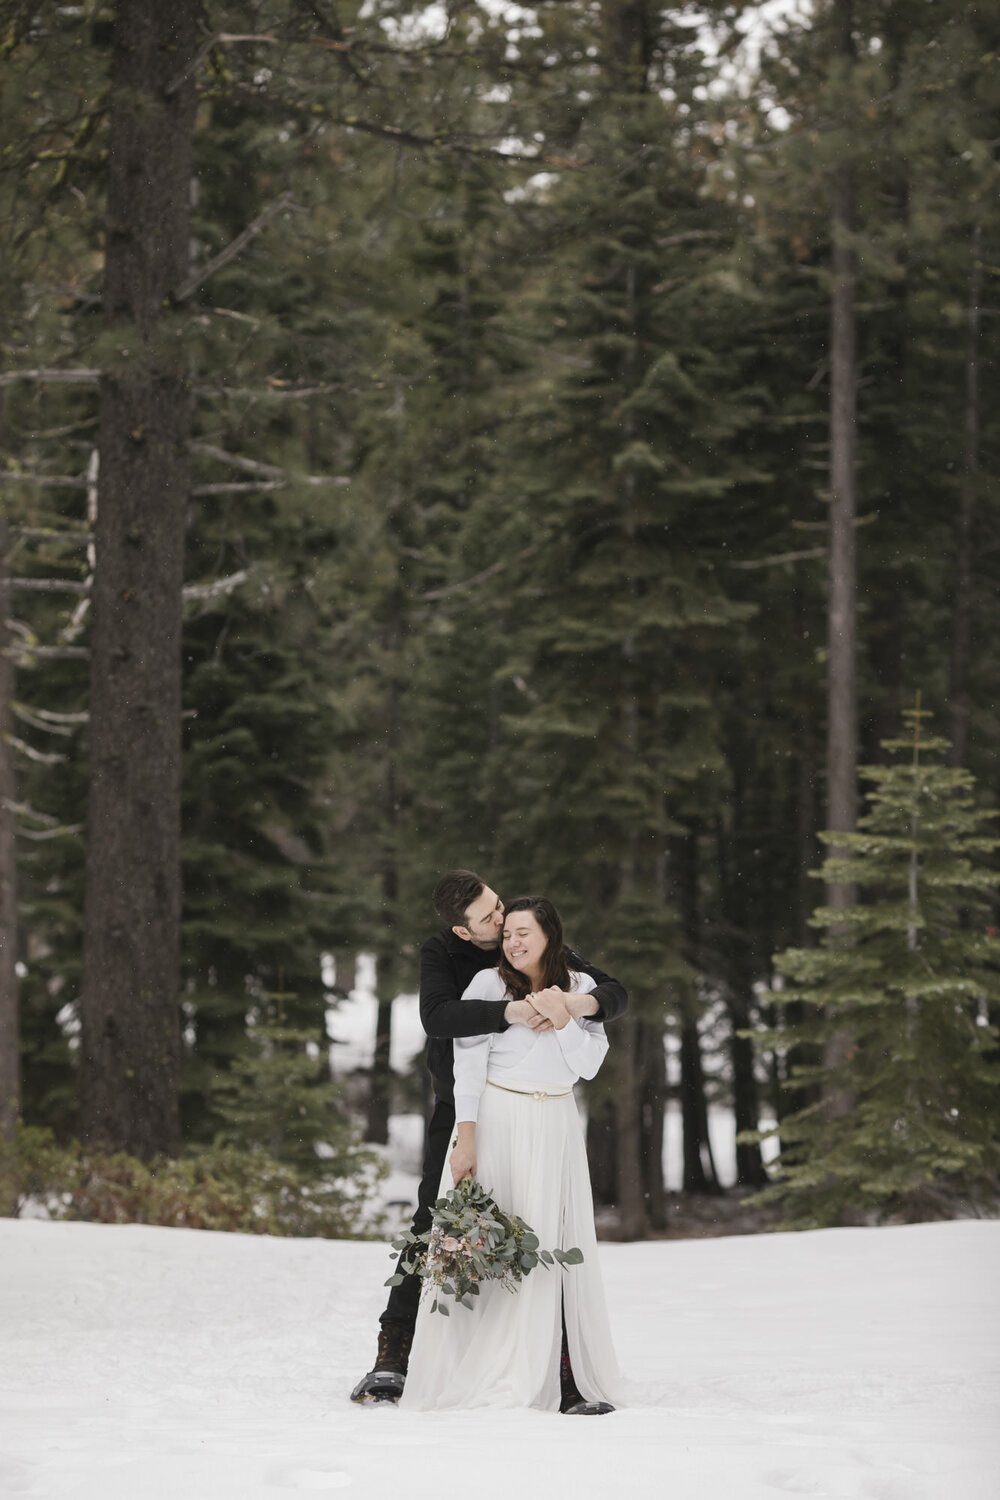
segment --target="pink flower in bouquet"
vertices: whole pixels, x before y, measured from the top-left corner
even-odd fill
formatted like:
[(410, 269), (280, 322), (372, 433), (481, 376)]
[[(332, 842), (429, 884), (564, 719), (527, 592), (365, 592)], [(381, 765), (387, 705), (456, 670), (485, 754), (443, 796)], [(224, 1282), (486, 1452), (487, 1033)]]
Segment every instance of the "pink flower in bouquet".
[(454, 1236), (444, 1236), (441, 1241), (441, 1248), (450, 1253), (455, 1253), (459, 1251), (461, 1247), (460, 1243)]

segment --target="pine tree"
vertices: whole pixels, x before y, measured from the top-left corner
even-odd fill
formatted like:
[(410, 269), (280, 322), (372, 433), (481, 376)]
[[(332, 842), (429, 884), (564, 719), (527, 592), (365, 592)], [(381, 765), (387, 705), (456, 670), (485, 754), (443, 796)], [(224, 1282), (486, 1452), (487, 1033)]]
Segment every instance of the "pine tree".
[(948, 741), (922, 738), (920, 702), (906, 715), (912, 734), (883, 744), (896, 763), (866, 767), (867, 809), (845, 847), (841, 833), (827, 832), (822, 837), (847, 855), (827, 860), (820, 874), (827, 883), (851, 875), (860, 899), (845, 911), (820, 906), (811, 920), (826, 935), (816, 949), (787, 949), (775, 962), (792, 983), (780, 996), (782, 1005), (800, 1001), (811, 1017), (783, 1036), (819, 1045), (843, 1029), (852, 1043), (836, 1066), (798, 1067), (788, 1085), (798, 1090), (820, 1084), (847, 1107), (832, 1111), (824, 1101), (812, 1102), (783, 1119), (777, 1130), (783, 1150), (776, 1181), (761, 1197), (782, 1200), (790, 1227), (948, 1217), (968, 1211), (996, 1212), (1000, 1201), (1000, 1124), (996, 1102), (1000, 1074), (988, 1012), (1000, 996), (997, 941), (988, 917), (1000, 889), (991, 857), (1000, 842), (984, 830), (994, 815), (976, 804), (972, 775), (941, 763)]
[(280, 975), (280, 989), (255, 996), (245, 1049), (215, 1083), (213, 1113), (219, 1122), (216, 1144), (266, 1152), (271, 1159), (293, 1166), (305, 1178), (350, 1175), (350, 1159), (358, 1147), (357, 1133), (345, 1118), (340, 1089), (330, 1080), (327, 1049), (320, 1046), (314, 1034), (290, 1024), (285, 1008), (296, 995), (284, 989), (284, 975)]

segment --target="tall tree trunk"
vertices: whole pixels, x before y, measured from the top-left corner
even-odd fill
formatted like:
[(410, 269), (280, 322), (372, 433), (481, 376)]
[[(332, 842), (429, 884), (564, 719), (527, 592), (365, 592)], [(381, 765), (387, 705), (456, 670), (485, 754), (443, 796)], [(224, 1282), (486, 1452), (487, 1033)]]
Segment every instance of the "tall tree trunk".
[[(856, 254), (853, 243), (855, 204), (855, 163), (845, 145), (845, 153), (832, 169), (831, 206), (832, 248), (830, 458), (827, 751), (827, 828), (835, 833), (856, 831), (858, 736), (856, 645), (856, 330), (855, 322)], [(842, 88), (847, 89), (847, 73), (854, 58), (852, 0), (834, 0), (835, 57), (843, 66)], [(823, 1063), (831, 1069), (840, 1066), (851, 1044), (850, 1033), (842, 1027), (826, 1044)], [(841, 911), (854, 904), (857, 892), (852, 882), (827, 885), (826, 905)], [(840, 1093), (831, 1093), (826, 1104), (831, 1111), (842, 1112), (849, 1103)], [(844, 855), (844, 847), (830, 849), (832, 856)], [(840, 929), (840, 940), (847, 942), (850, 934)]]
[(644, 1197), (649, 1225), (655, 1229), (665, 1229), (667, 1221), (667, 1208), (663, 1167), (664, 1127), (667, 1092), (666, 1064), (662, 1023), (655, 1021), (643, 1024), (641, 1033), (642, 1063), (641, 1158), (643, 1170)]
[[(399, 714), (399, 684), (393, 675), (388, 683), (385, 720), (387, 752), (382, 791), (384, 848), (380, 875), (381, 891), (381, 924), (384, 935), (376, 961), (376, 992), (378, 999), (375, 1042), (368, 1098), (366, 1139), (377, 1144), (388, 1144), (391, 1097), (391, 1049), (392, 1009), (398, 982), (398, 935), (397, 924), (399, 893), (398, 853), (399, 793), (398, 788)], [(387, 653), (394, 672), (398, 670), (399, 654), (402, 648), (402, 629), (397, 615), (390, 628)]]
[[(719, 1190), (708, 1134), (708, 1113), (698, 1025), (698, 998), (694, 983), (689, 983), (681, 997), (680, 1072), (680, 1096), (682, 1131), (683, 1192), (714, 1192)], [(682, 924), (685, 961), (695, 970), (699, 965), (699, 922), (697, 850), (698, 834), (695, 828), (691, 833), (671, 840), (670, 861), (675, 900)]]
[(629, 1015), (617, 1022), (615, 1030), (616, 1074), (619, 1085), (616, 1106), (617, 1175), (619, 1231), (623, 1239), (632, 1240), (644, 1237), (647, 1229), (641, 1146), (639, 1079), (641, 1075), (640, 1052), (640, 1022)]
[(594, 1202), (599, 1205), (614, 1205), (618, 1198), (617, 1183), (616, 1112), (614, 1098), (598, 1095), (597, 1087), (592, 1085), (588, 1097), (587, 1131), (586, 1135), (588, 1160)]
[(109, 130), (108, 197), (104, 308), (108, 352), (100, 386), (100, 487), (93, 600), (89, 791), (81, 1003), (80, 1124), (84, 1141), (147, 1158), (179, 1149), (179, 1019), (181, 626), (184, 534), (189, 488), (190, 405), (180, 340), (170, 314), (172, 298), (188, 271), (193, 132), (195, 115), (194, 61), (199, 39), (199, 0), (174, 0), (169, 6), (122, 0), (116, 7)]
[[(832, 290), (831, 313), (830, 506), (828, 636), (828, 797), (827, 828), (836, 832), (854, 832), (857, 813), (856, 557), (856, 343), (855, 314), (856, 255), (852, 239), (854, 228), (855, 169), (853, 159), (847, 154), (832, 169)], [(846, 62), (853, 60), (852, 0), (835, 0), (836, 56)], [(853, 886), (839, 885), (828, 888), (827, 903), (840, 910), (854, 902)]]
[[(733, 827), (728, 839), (720, 818), (715, 832), (721, 898), (726, 925), (726, 1005), (730, 1027), (729, 1047), (732, 1078), (735, 1135), (758, 1129), (760, 1113), (753, 1041), (738, 1033), (751, 1029), (754, 979), (751, 933), (752, 924), (750, 852), (753, 840), (745, 828), (750, 819), (745, 805), (749, 794), (746, 780), (733, 754), (730, 758), (733, 777)], [(766, 1179), (759, 1145), (736, 1142), (737, 1183), (742, 1186), (761, 1186)]]
[(7, 622), (11, 612), (9, 523), (6, 516), (0, 512), (0, 1141), (9, 1142), (13, 1137), (20, 1108), (20, 1036), (18, 982), (16, 969), (17, 945), (15, 814), (15, 783), (12, 711), (11, 707), (14, 691), (14, 665), (10, 650), (10, 634)]
[(964, 765), (967, 753), (969, 708), (968, 669), (971, 630), (972, 558), (973, 524), (979, 461), (979, 347), (981, 317), (980, 301), (982, 286), (982, 224), (977, 222), (972, 234), (969, 297), (966, 318), (966, 331), (962, 465), (956, 540), (956, 572), (949, 679), (949, 730), (951, 742), (949, 761), (954, 766)]

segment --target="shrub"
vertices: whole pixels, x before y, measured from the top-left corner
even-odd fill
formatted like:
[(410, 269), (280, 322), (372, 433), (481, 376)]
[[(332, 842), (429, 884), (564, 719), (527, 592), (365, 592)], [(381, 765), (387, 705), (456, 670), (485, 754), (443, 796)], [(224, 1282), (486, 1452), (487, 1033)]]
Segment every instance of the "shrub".
[(0, 1200), (15, 1218), (36, 1207), (55, 1219), (113, 1223), (136, 1223), (248, 1233), (335, 1238), (375, 1237), (380, 1231), (381, 1215), (372, 1213), (369, 1195), (388, 1170), (376, 1154), (356, 1146), (350, 1157), (350, 1176), (305, 1178), (297, 1168), (258, 1151), (215, 1146), (199, 1149), (180, 1159), (160, 1159), (147, 1164), (131, 1156), (87, 1151), (76, 1140), (60, 1147), (49, 1130), (21, 1126), (12, 1145), (0, 1148)]

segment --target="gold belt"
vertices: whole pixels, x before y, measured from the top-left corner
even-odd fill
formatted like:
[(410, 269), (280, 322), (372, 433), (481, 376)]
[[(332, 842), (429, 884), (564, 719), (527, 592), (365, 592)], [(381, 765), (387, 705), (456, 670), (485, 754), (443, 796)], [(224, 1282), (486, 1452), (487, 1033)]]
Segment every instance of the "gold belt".
[(556, 1093), (540, 1090), (530, 1091), (512, 1088), (497, 1083), (489, 1078), (487, 1084), (503, 1091), (514, 1093), (524, 1097), (542, 1101), (552, 1099), (558, 1099), (569, 1096), (573, 1092), (572, 1088)]

